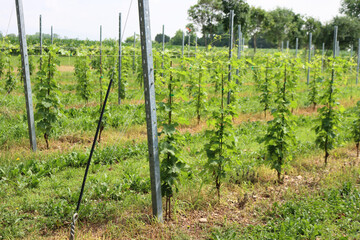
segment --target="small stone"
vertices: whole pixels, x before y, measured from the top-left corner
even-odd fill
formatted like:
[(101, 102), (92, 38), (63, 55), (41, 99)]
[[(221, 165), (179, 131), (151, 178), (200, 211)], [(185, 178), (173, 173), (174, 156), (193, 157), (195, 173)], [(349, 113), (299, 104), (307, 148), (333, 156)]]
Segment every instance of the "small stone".
[(270, 198), (270, 194), (266, 193), (264, 193), (263, 196), (265, 198)]
[(300, 174), (298, 177), (297, 175), (297, 179), (300, 180), (303, 178)]
[(207, 223), (209, 221), (205, 218), (200, 218), (199, 221), (201, 223)]

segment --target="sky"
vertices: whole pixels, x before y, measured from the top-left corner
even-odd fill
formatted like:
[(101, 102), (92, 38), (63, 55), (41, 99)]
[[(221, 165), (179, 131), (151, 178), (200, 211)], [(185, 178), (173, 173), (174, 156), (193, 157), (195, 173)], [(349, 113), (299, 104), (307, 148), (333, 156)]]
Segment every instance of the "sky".
[[(42, 14), (43, 32), (50, 34), (51, 25), (54, 29), (54, 33), (58, 34), (62, 37), (97, 40), (99, 37), (99, 29), (101, 24), (103, 29), (103, 39), (108, 38), (118, 39), (118, 16), (121, 12), (122, 18), (123, 40), (135, 33), (139, 34), (138, 9), (138, 0), (104, 0), (100, 1), (96, 0), (22, 0), (24, 8), (25, 26), (26, 34), (33, 34), (39, 31), (39, 15)], [(196, 4), (197, 0), (149, 0), (150, 6), (150, 19), (152, 39), (156, 34), (161, 33), (163, 23), (165, 26), (165, 35), (174, 36), (175, 32), (180, 29), (185, 30), (185, 25), (189, 22), (187, 12), (190, 6)], [(335, 16), (339, 14), (340, 4), (341, 0), (246, 0), (250, 5), (261, 7), (266, 10), (271, 10), (277, 7), (284, 7), (292, 9), (295, 12), (308, 16), (312, 16), (323, 22), (329, 21)], [(0, 15), (0, 30), (3, 34), (18, 33), (16, 15), (15, 0), (0, 0), (1, 4)]]

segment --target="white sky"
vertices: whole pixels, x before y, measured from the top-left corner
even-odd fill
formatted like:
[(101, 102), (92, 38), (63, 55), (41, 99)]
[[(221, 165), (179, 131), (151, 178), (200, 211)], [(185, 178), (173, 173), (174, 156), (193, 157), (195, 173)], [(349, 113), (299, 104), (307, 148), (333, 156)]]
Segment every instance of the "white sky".
[[(103, 38), (117, 38), (118, 34), (118, 13), (122, 12), (122, 24), (123, 30), (130, 3), (132, 1), (132, 4), (125, 33), (125, 38), (139, 32), (137, 0), (35, 0), (22, 0), (24, 8), (26, 34), (33, 34), (39, 31), (39, 15), (42, 14), (43, 30), (44, 33), (50, 33), (51, 24), (54, 28), (54, 32), (63, 37), (86, 39), (99, 39), (99, 26), (103, 24)], [(165, 26), (165, 34), (172, 36), (179, 29), (184, 29), (189, 20), (187, 18), (187, 11), (191, 5), (195, 4), (198, 0), (150, 0), (150, 10), (152, 37), (153, 39), (157, 33), (161, 33), (163, 23)], [(279, 6), (293, 9), (295, 13), (300, 13), (304, 15), (316, 17), (323, 22), (328, 21), (338, 14), (341, 0), (248, 0), (247, 2), (251, 5), (262, 7), (267, 10), (271, 10)], [(9, 33), (13, 33), (17, 34), (17, 24), (16, 17), (15, 0), (0, 0), (0, 31), (4, 34)]]

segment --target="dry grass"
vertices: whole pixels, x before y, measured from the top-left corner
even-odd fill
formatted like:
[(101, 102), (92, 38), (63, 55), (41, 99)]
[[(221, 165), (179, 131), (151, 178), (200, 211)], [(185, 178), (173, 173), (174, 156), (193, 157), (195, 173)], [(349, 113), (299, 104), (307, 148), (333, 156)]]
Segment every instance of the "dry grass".
[(58, 66), (57, 69), (58, 71), (63, 72), (74, 72), (75, 68), (74, 66), (68, 65), (60, 65), (62, 66)]
[[(90, 141), (92, 141), (94, 133), (85, 132), (81, 133), (70, 133), (72, 134), (62, 136), (58, 139), (50, 139), (50, 150), (46, 149), (43, 139), (38, 136), (38, 146), (39, 150), (46, 154), (54, 152), (67, 152), (76, 149), (82, 149), (90, 146)], [(111, 128), (106, 128), (102, 134), (102, 146), (107, 146), (118, 143), (121, 141), (138, 140), (142, 140), (146, 139), (146, 128), (145, 124), (140, 126), (133, 126), (125, 131), (118, 130)], [(27, 156), (26, 152), (30, 147), (28, 142), (25, 138), (15, 143), (11, 141), (0, 146), (0, 150), (5, 150), (0, 152), (0, 157), (6, 156), (13, 155), (10, 153), (23, 153)], [(266, 119), (263, 112), (258, 113), (252, 113), (240, 114), (235, 118), (233, 120), (234, 125), (237, 126), (245, 122), (258, 121), (268, 121), (272, 119), (272, 117), (268, 111)], [(195, 119), (188, 125), (181, 125), (178, 129), (180, 133), (190, 133), (192, 134), (201, 132), (209, 127), (204, 118), (198, 125), (196, 120)], [(317, 109), (314, 110), (312, 106), (308, 107), (305, 107), (294, 109), (293, 113), (294, 115), (313, 116), (317, 115)], [(345, 107), (350, 107), (355, 106), (357, 99), (345, 100), (341, 101), (341, 105)], [(97, 102), (91, 102), (84, 105), (94, 107), (97, 106)], [(85, 106), (82, 104), (78, 104), (71, 107), (80, 108)], [(74, 141), (73, 138), (82, 139), (87, 139), (87, 141)], [(144, 101), (142, 100), (135, 100), (132, 102), (140, 101)]]

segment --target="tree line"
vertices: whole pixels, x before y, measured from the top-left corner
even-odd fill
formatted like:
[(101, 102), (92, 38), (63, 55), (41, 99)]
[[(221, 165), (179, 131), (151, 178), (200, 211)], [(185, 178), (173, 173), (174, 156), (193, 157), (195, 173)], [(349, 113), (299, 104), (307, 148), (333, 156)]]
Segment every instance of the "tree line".
[[(311, 31), (313, 38), (313, 43), (317, 48), (321, 48), (323, 43), (327, 46), (331, 46), (333, 39), (333, 32), (334, 26), (339, 26), (339, 40), (341, 49), (346, 49), (357, 46), (357, 42), (360, 35), (360, 0), (342, 0), (339, 12), (343, 14), (334, 17), (331, 21), (324, 23), (313, 17), (299, 14), (290, 9), (279, 7), (271, 11), (267, 11), (259, 7), (250, 6), (245, 0), (199, 0), (196, 4), (190, 7), (188, 11), (188, 16), (191, 23), (186, 26), (188, 30), (185, 36), (192, 35), (194, 40), (196, 31), (200, 31), (203, 36), (197, 40), (199, 45), (227, 46), (229, 37), (229, 20), (230, 10), (234, 10), (234, 31), (236, 35), (239, 32), (237, 26), (241, 25), (241, 31), (243, 36), (247, 41), (248, 45), (256, 50), (257, 47), (264, 48), (269, 48), (280, 47), (282, 43), (289, 41), (289, 45), (294, 48), (296, 43), (296, 38), (299, 38), (299, 47), (306, 47), (308, 43), (308, 35)], [(178, 30), (173, 38), (169, 39), (170, 43), (177, 45), (182, 43), (182, 31)], [(162, 39), (161, 34), (158, 34), (158, 40)]]

